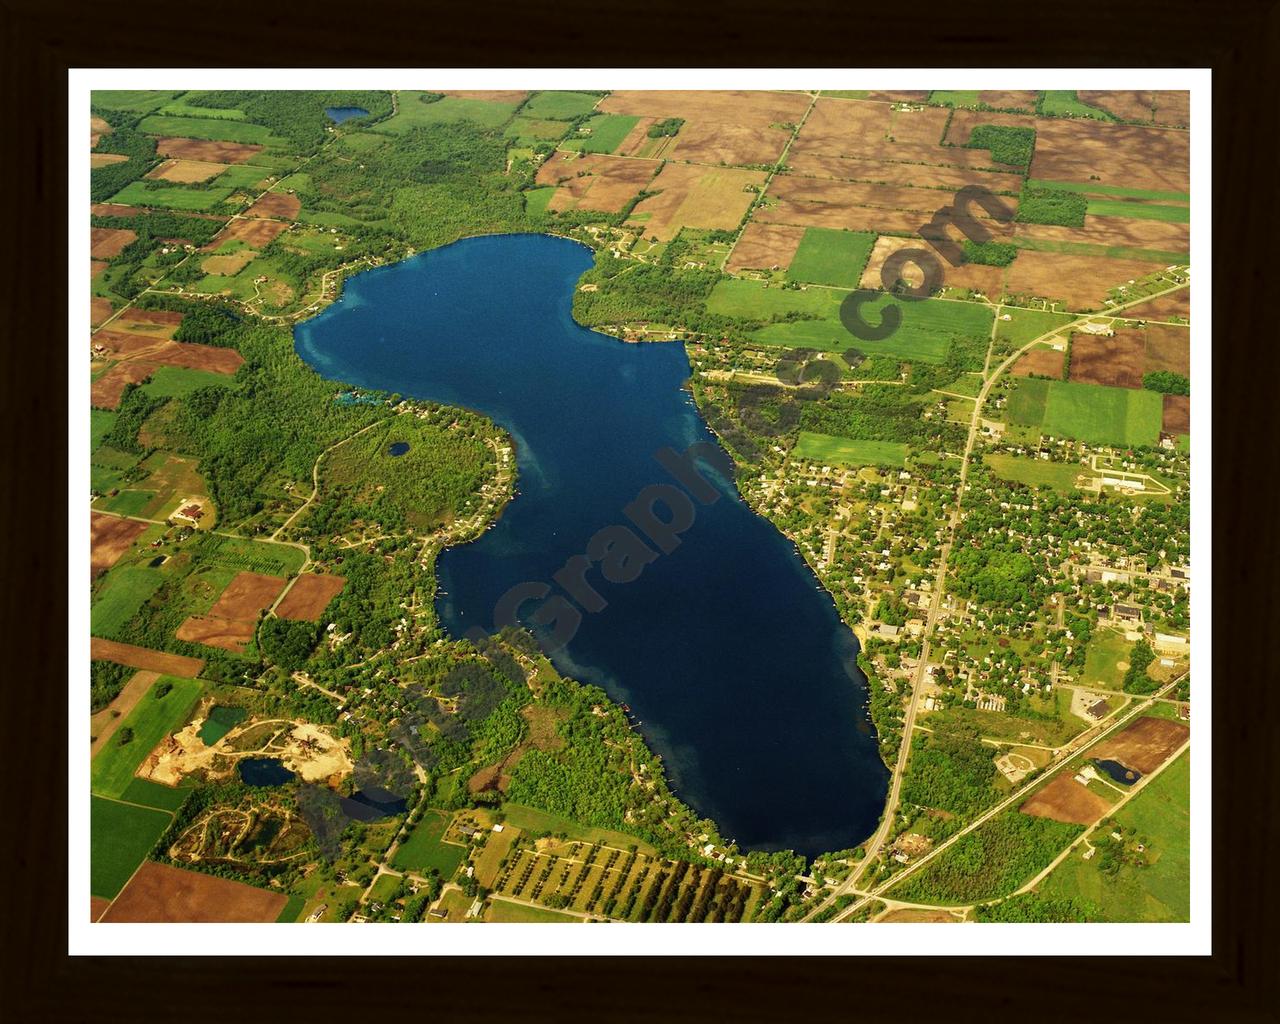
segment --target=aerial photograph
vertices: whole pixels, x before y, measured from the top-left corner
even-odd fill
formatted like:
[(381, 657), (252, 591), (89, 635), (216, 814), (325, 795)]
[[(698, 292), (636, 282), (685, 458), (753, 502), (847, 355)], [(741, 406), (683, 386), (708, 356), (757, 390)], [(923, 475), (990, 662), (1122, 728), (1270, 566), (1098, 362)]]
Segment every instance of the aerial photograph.
[(73, 784), (84, 794), (88, 872), (69, 878), (72, 912), (91, 933), (110, 923), (451, 924), (885, 924), (1024, 924), (1191, 923), (1191, 90), (620, 90), (602, 73), (583, 89), (95, 89), (72, 123), (87, 128), (89, 203), (74, 189), (72, 232), (89, 232), (89, 412), (73, 410), (72, 433), (89, 441), (72, 502), (78, 558), (89, 557), (86, 685), (72, 673)]

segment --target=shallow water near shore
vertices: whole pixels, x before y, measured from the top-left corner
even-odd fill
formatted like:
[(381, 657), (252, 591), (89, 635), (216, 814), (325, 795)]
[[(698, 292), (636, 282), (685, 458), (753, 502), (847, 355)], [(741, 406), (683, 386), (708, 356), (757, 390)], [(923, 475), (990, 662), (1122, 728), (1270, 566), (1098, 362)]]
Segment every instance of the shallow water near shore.
[[(476, 625), (492, 631), (498, 599), (517, 583), (544, 582), (558, 595), (552, 576), (602, 528), (630, 523), (623, 510), (646, 486), (682, 484), (653, 457), (659, 450), (715, 441), (686, 389), (689, 363), (680, 344), (625, 344), (577, 325), (571, 317), (572, 291), (592, 260), (590, 250), (572, 241), (543, 235), (502, 235), (469, 239), (349, 278), (341, 300), (295, 330), (297, 352), (320, 373), (332, 380), (476, 409), (510, 432), (518, 443), (518, 495), (484, 537), (440, 555), (438, 612), (449, 633), (459, 637)], [(744, 504), (731, 482), (705, 471), (721, 497), (712, 504), (694, 504), (696, 515), (671, 554), (659, 554), (632, 583), (607, 583), (594, 568), (586, 576), (608, 607), (586, 614), (571, 641), (552, 658), (562, 673), (603, 687), (614, 700), (627, 703), (648, 744), (662, 756), (676, 794), (745, 849), (793, 849), (806, 855), (854, 846), (872, 833), (882, 809), (888, 780), (865, 709), (865, 681), (854, 664), (857, 642), (791, 542)]]

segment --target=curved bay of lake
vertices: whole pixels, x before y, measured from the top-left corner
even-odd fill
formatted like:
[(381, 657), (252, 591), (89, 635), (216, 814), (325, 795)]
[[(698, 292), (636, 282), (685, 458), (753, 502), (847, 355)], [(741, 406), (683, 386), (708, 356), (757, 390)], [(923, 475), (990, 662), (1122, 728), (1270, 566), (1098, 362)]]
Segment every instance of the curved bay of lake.
[[(653, 456), (665, 446), (680, 451), (714, 439), (685, 387), (690, 365), (679, 344), (627, 344), (577, 325), (570, 314), (574, 287), (593, 257), (576, 242), (544, 235), (497, 235), (470, 239), (350, 278), (339, 301), (295, 330), (297, 352), (328, 379), (479, 410), (512, 434), (518, 446), (519, 493), (493, 528), (477, 541), (444, 551), (438, 562), (440, 620), (455, 637), (477, 625), (492, 631), (495, 605), (508, 588), (526, 581), (552, 582), (553, 575), (603, 527), (629, 523), (622, 510), (648, 485), (677, 483)], [(571, 642), (551, 656), (561, 673), (601, 686), (616, 701), (628, 703), (648, 744), (662, 756), (676, 794), (745, 849), (793, 849), (806, 855), (854, 846), (875, 830), (889, 778), (866, 714), (866, 682), (855, 666), (856, 641), (792, 543), (742, 501), (731, 481), (719, 479), (720, 501), (701, 506), (673, 553), (659, 555), (633, 583), (606, 583), (595, 568), (587, 576), (608, 606), (584, 617)]]

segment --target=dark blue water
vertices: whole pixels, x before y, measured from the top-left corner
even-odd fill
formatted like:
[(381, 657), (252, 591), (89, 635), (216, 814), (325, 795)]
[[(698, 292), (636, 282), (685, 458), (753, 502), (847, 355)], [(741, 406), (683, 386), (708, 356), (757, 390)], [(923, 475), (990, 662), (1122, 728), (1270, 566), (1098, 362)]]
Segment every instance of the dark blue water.
[[(458, 637), (474, 625), (493, 629), (495, 602), (516, 583), (547, 580), (601, 528), (627, 522), (622, 510), (644, 487), (676, 481), (652, 456), (660, 449), (714, 441), (686, 390), (689, 362), (679, 345), (630, 345), (579, 327), (571, 317), (572, 290), (592, 255), (579, 244), (547, 236), (517, 235), (469, 239), (348, 280), (341, 300), (296, 330), (297, 351), (332, 380), (480, 409), (517, 440), (520, 492), (494, 527), (476, 542), (446, 551), (439, 560), (441, 621)], [(731, 483), (717, 478), (720, 501), (702, 506), (673, 553), (660, 555), (633, 583), (606, 583), (595, 568), (587, 576), (608, 607), (585, 616), (575, 636), (553, 659), (563, 673), (602, 686), (614, 699), (629, 703), (646, 739), (664, 759), (677, 794), (744, 848), (792, 848), (806, 854), (854, 846), (875, 830), (888, 782), (865, 711), (865, 683), (855, 667), (856, 641), (790, 542), (743, 503)]]
[(330, 119), (339, 124), (353, 118), (367, 116), (369, 112), (365, 109), (357, 107), (327, 107), (325, 113)]
[(389, 446), (388, 453), (390, 456), (397, 457), (404, 455), (409, 451), (410, 445), (406, 442), (395, 442)]
[(267, 787), (282, 785), (295, 777), (294, 773), (285, 767), (278, 758), (247, 758), (239, 761), (238, 768), (241, 779), (246, 785)]
[(1129, 768), (1114, 760), (1096, 760), (1097, 767), (1103, 771), (1113, 780), (1124, 785), (1131, 785), (1141, 778), (1141, 773)]
[(348, 818), (364, 822), (372, 822), (403, 814), (407, 811), (407, 801), (380, 787), (370, 787), (353, 793), (351, 797), (340, 797), (340, 805)]

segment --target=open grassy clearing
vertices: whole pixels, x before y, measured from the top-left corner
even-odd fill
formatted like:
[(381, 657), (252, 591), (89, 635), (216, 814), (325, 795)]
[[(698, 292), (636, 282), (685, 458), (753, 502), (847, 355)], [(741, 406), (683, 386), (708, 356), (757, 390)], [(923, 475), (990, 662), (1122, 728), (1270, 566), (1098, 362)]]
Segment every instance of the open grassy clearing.
[(1071, 382), (1054, 381), (1050, 383), (1042, 429), (1049, 434), (1099, 444), (1127, 445), (1138, 444), (1154, 444), (1158, 439), (1162, 421), (1162, 397), (1154, 392)]
[(1092, 215), (1125, 217), (1143, 219), (1151, 219), (1176, 223), (1190, 223), (1190, 210), (1188, 206), (1164, 205), (1149, 203), (1128, 202), (1121, 200), (1089, 200), (1087, 207), (1087, 213)]
[[(156, 745), (179, 728), (189, 715), (204, 685), (198, 680), (162, 676), (138, 703), (111, 740), (91, 762), (91, 789), (102, 796), (120, 797), (129, 785), (137, 768)], [(124, 742), (127, 729), (132, 738)]]
[[(1033, 340), (1070, 323), (1076, 318), (1067, 314), (1036, 310), (1006, 307), (1002, 307), (996, 329), (996, 339), (1009, 342), (1009, 348), (1014, 349), (1020, 348)], [(1007, 321), (1002, 318), (1007, 315), (1011, 318)]]
[[(91, 631), (94, 635), (113, 639), (163, 583), (164, 577), (156, 570), (134, 565), (122, 565), (112, 570), (100, 586), (91, 608)], [(143, 506), (155, 496), (153, 491), (122, 491), (120, 497), (128, 497), (130, 502)]]
[(510, 119), (516, 108), (514, 103), (448, 96), (425, 103), (435, 94), (402, 89), (399, 93), (398, 110), (396, 114), (369, 129), (378, 133), (402, 133), (421, 126), (464, 120), (472, 121), (484, 127), (498, 127)]
[(851, 288), (857, 286), (876, 240), (874, 233), (810, 227), (806, 229), (787, 273), (787, 280)]
[(600, 153), (609, 154), (614, 152), (634, 127), (640, 118), (634, 116), (611, 114), (597, 114), (588, 119), (583, 127), (585, 131), (563, 142), (560, 148), (590, 153)]
[(902, 443), (870, 440), (856, 440), (824, 434), (802, 431), (793, 453), (797, 457), (818, 461), (858, 467), (872, 465), (879, 466), (904, 467), (908, 447)]
[(204, 189), (189, 189), (178, 186), (152, 187), (140, 180), (131, 183), (111, 198), (110, 202), (118, 204), (179, 210), (202, 211), (207, 210), (221, 203), (231, 195), (233, 189), (213, 187)]
[(1086, 651), (1086, 664), (1080, 681), (1087, 686), (1093, 685), (1117, 691), (1122, 688), (1125, 672), (1128, 667), (1127, 659), (1131, 652), (1134, 642), (1126, 640), (1121, 633), (1113, 629), (1102, 629), (1093, 633)]
[(634, 844), (642, 852), (651, 854), (655, 852), (649, 844), (629, 834), (599, 828), (583, 826), (567, 818), (517, 803), (505, 803), (502, 808), (507, 822), (527, 833), (561, 834), (573, 840), (612, 845), (624, 849)]
[(547, 91), (534, 94), (521, 109), (521, 116), (555, 120), (572, 120), (593, 109), (599, 97), (587, 93), (568, 91)]
[(500, 899), (495, 899), (490, 901), (482, 919), (487, 922), (518, 923), (579, 923), (580, 919), (566, 914), (540, 907), (534, 907), (515, 903)]
[(227, 375), (200, 370), (163, 366), (157, 368), (151, 375), (150, 381), (142, 386), (142, 390), (155, 397), (185, 397), (200, 388), (210, 386), (228, 386), (231, 380)]
[(139, 125), (139, 130), (152, 135), (201, 139), (205, 140), (267, 145), (282, 141), (271, 136), (270, 130), (265, 126), (226, 119), (202, 117), (179, 117), (153, 114), (143, 119)]
[(91, 94), (91, 105), (113, 110), (126, 111), (137, 114), (144, 114), (155, 110), (181, 95), (183, 91), (165, 90), (93, 90)]
[(1069, 191), (1090, 195), (1103, 195), (1173, 202), (1189, 202), (1190, 197), (1188, 192), (1137, 189), (1103, 184), (1098, 182), (1078, 183), (1053, 181), (1036, 179), (1028, 179), (1027, 186), (1033, 188)]
[(999, 478), (1035, 487), (1046, 485), (1063, 494), (1077, 488), (1075, 483), (1077, 476), (1086, 471), (1084, 467), (1074, 463), (1062, 463), (1005, 454), (992, 454), (985, 456), (985, 461)]
[(441, 841), (450, 821), (449, 812), (429, 810), (412, 830), (408, 838), (400, 844), (392, 860), (392, 866), (399, 870), (424, 873), (432, 869), (438, 870), (443, 879), (450, 878), (466, 856), (467, 851), (465, 847)]
[(1045, 116), (1059, 117), (1088, 118), (1105, 121), (1115, 121), (1115, 117), (1106, 111), (1082, 102), (1078, 98), (1076, 90), (1045, 90), (1041, 110)]

